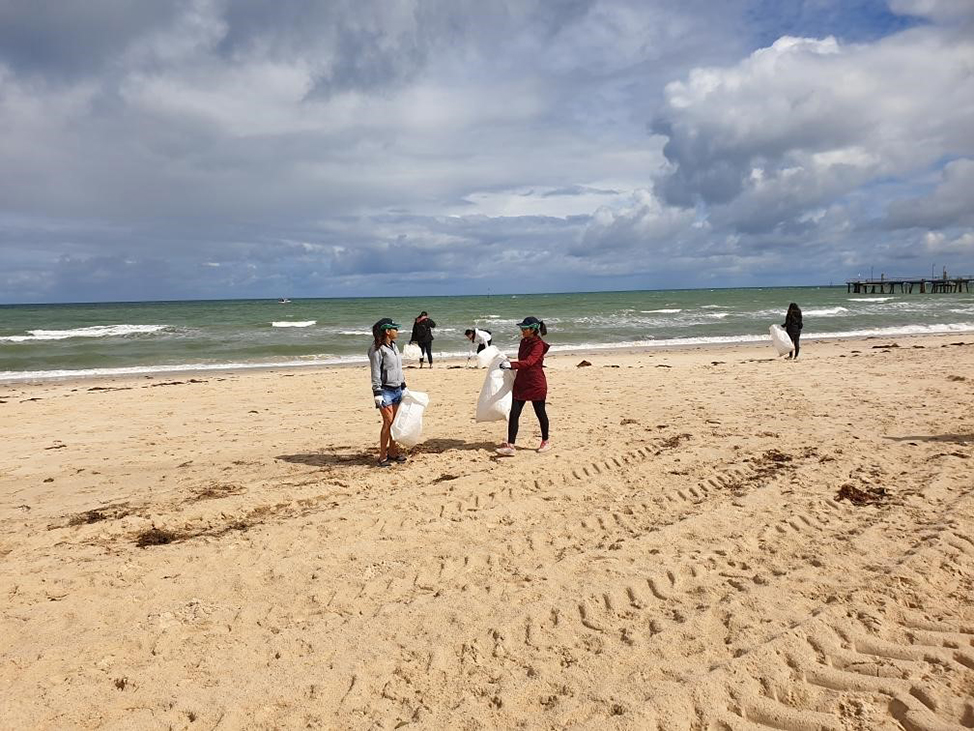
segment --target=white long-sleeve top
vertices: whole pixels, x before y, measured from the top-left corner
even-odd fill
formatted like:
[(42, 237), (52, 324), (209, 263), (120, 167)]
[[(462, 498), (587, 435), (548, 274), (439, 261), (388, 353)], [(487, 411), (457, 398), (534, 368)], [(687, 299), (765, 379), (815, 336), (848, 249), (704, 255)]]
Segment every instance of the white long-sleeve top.
[(474, 328), (474, 336), (472, 342), (472, 346), (475, 348), (480, 345), (488, 346), (493, 336), (489, 332)]

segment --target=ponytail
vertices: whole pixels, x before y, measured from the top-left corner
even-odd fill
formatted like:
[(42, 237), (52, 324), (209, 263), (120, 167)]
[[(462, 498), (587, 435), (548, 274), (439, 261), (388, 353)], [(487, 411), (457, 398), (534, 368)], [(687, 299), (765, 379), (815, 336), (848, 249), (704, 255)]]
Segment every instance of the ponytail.
[(543, 336), (547, 335), (548, 330), (544, 322), (545, 321), (540, 321), (538, 329), (538, 331), (542, 337)]
[(379, 326), (383, 323), (381, 320), (373, 324), (372, 331), (374, 342), (376, 349), (380, 348), (385, 343), (385, 331)]

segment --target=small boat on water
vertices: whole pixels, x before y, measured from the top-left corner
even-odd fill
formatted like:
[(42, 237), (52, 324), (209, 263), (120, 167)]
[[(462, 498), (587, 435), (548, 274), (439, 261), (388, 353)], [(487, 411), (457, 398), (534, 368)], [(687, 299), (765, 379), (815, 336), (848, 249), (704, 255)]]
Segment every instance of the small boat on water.
[(281, 298), (277, 301), (281, 304), (286, 304), (291, 303), (291, 300), (287, 298)]

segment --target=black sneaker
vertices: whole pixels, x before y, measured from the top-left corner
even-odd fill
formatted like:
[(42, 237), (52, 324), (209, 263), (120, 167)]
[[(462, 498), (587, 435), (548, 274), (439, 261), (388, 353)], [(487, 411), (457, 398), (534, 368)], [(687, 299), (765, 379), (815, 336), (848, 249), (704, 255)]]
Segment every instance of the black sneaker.
[(399, 454), (395, 456), (389, 457), (390, 460), (397, 463), (403, 463), (407, 462), (407, 458), (404, 454)]
[(391, 467), (392, 463), (388, 457), (383, 459), (378, 460), (377, 465), (379, 467)]

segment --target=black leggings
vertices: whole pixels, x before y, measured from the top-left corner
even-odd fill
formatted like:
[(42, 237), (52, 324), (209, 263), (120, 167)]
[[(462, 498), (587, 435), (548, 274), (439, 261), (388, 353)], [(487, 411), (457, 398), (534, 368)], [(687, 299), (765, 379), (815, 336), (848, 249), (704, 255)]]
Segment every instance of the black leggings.
[[(516, 440), (519, 425), (518, 422), (522, 411), (526, 401), (513, 399), (509, 418), (508, 431), (508, 443), (513, 445)], [(547, 441), (549, 436), (549, 421), (546, 412), (546, 404), (544, 400), (531, 402), (541, 427), (541, 436), (543, 441)]]
[(794, 350), (792, 356), (793, 358), (797, 358), (799, 353), (799, 344), (800, 332), (788, 332), (789, 336), (794, 344)]
[(421, 343), (418, 343), (421, 350), (421, 356), (420, 361), (421, 363), (424, 355), (425, 355), (427, 359), (429, 364), (432, 365), (432, 361), (431, 342)]

